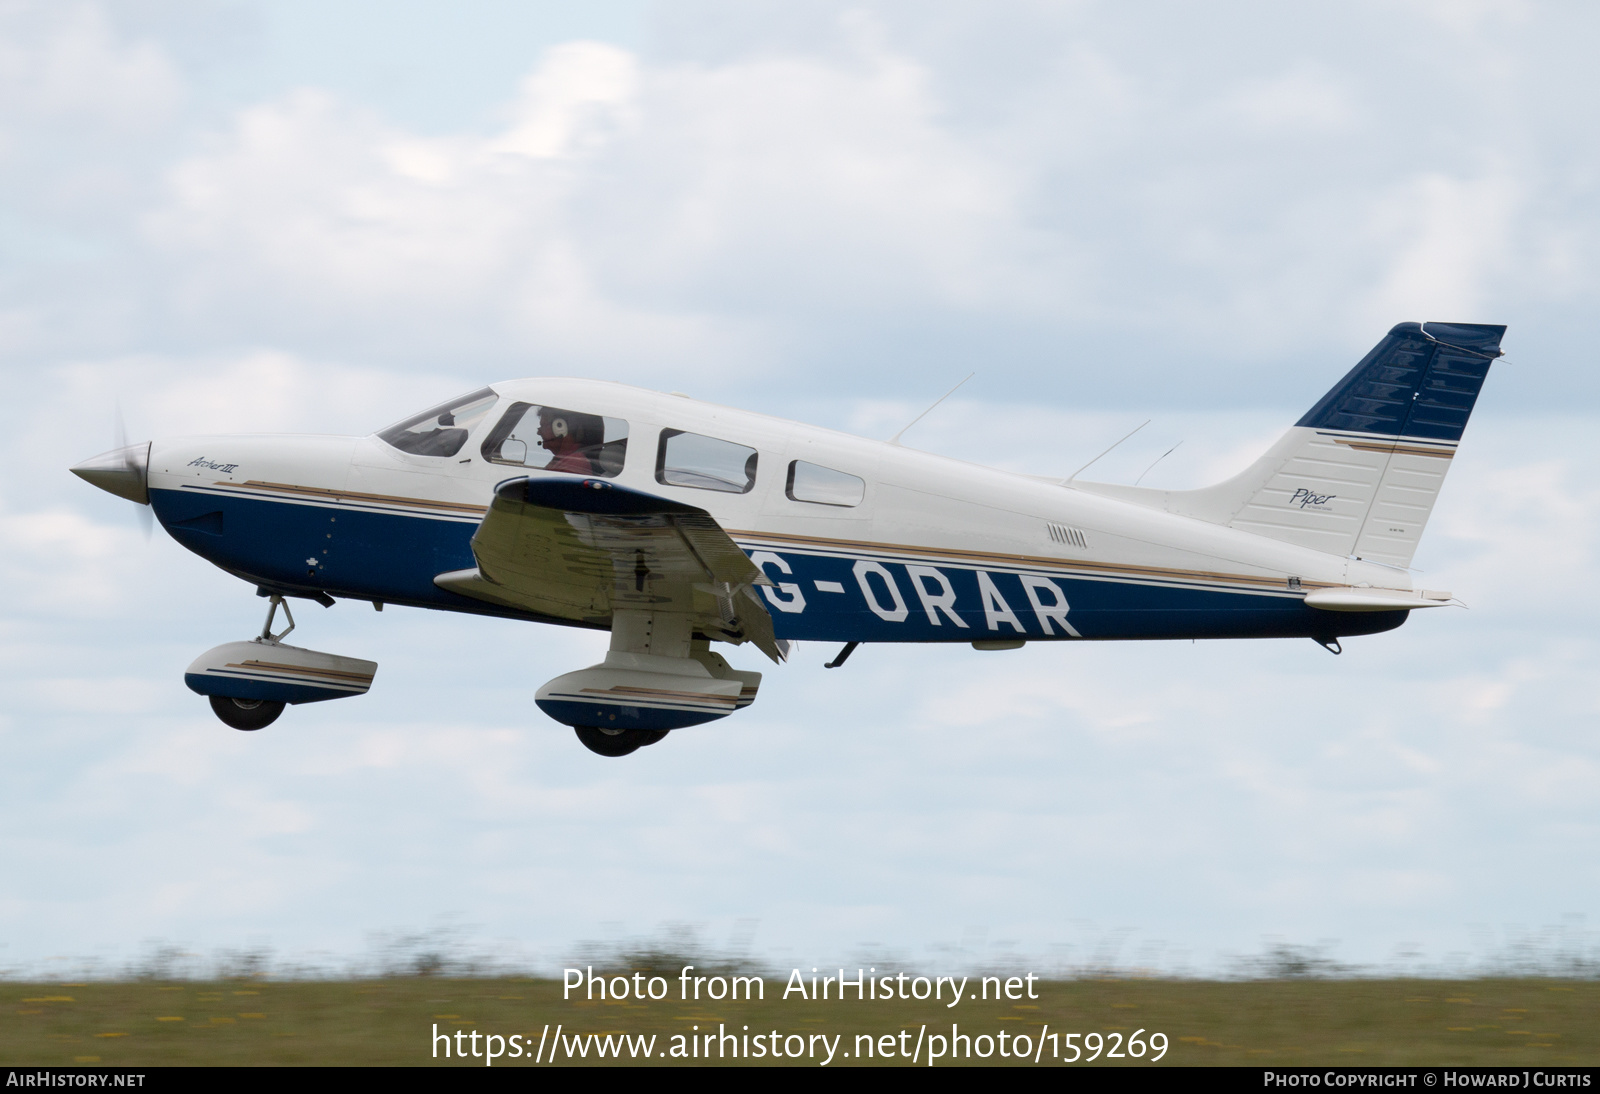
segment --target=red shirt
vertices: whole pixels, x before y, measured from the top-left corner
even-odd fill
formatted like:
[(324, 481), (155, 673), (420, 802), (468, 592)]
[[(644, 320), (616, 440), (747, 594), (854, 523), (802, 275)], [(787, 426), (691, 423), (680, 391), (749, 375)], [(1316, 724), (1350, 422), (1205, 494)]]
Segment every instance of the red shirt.
[(590, 458), (568, 437), (561, 437), (545, 442), (546, 449), (552, 453), (552, 459), (543, 470), (587, 475), (596, 473), (596, 469)]

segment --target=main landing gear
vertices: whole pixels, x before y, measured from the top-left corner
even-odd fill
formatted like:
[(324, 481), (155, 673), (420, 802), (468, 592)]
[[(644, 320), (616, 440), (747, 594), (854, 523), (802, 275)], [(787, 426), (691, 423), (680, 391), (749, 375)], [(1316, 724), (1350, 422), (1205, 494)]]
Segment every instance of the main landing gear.
[(603, 663), (557, 677), (543, 685), (535, 696), (536, 705), (554, 720), (573, 727), (581, 743), (592, 752), (605, 757), (622, 757), (662, 740), (671, 732), (725, 717), (754, 702), (762, 674), (732, 669), (723, 657), (710, 649), (710, 641), (695, 631), (687, 611), (629, 608), (613, 611), (610, 648)]
[(575, 726), (575, 733), (584, 746), (594, 753), (608, 757), (620, 757), (630, 754), (640, 748), (657, 743), (667, 736), (668, 730), (617, 729), (587, 726)]

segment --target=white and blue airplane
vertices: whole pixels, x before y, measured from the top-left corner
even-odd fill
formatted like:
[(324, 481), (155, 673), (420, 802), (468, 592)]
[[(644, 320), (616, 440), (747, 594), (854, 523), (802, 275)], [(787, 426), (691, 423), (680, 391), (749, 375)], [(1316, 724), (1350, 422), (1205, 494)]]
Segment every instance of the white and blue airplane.
[[(292, 624), (287, 598), (344, 598), (610, 631), (609, 653), (601, 664), (556, 677), (539, 689), (535, 702), (593, 751), (615, 757), (734, 712), (755, 700), (761, 675), (731, 668), (711, 643), (752, 644), (775, 663), (795, 641), (843, 643), (838, 666), (859, 643), (967, 642), (980, 650), (1020, 647), (1025, 641), (1309, 637), (1339, 653), (1339, 639), (1389, 630), (1452, 595), (1413, 587), (1409, 566), (1492, 359), (1498, 357), (1504, 326), (1407, 322), (1398, 325), (1250, 468), (1203, 490), (1172, 491), (1016, 474), (896, 445), (611, 382), (531, 378), (492, 385), (429, 409), (369, 436), (238, 435), (186, 437), (119, 448), (71, 468), (92, 485), (151, 507), (164, 530), (271, 601), (262, 635), (203, 654), (186, 672), (186, 683), (235, 729), (262, 729), (287, 705), (350, 696), (368, 691), (377, 667), (373, 662), (286, 645)], [(281, 605), (289, 628), (273, 632)]]

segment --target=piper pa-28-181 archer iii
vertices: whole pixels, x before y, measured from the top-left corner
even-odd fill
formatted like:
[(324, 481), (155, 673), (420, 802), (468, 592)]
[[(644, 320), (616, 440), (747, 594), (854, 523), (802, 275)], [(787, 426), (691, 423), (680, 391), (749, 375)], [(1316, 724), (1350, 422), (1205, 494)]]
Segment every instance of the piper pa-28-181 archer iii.
[[(259, 730), (289, 705), (366, 693), (377, 664), (284, 644), (293, 623), (285, 598), (350, 599), (610, 630), (605, 661), (555, 678), (537, 690), (536, 704), (600, 755), (622, 756), (680, 729), (724, 717), (755, 701), (761, 674), (731, 668), (710, 643), (751, 644), (779, 663), (794, 641), (845, 643), (832, 668), (861, 642), (967, 642), (980, 649), (1014, 648), (1028, 641), (1309, 637), (1338, 653), (1340, 638), (1394, 629), (1414, 610), (1450, 603), (1450, 593), (1414, 589), (1408, 567), (1502, 335), (1504, 326), (1402, 322), (1249, 469), (1211, 488), (1177, 491), (1028, 476), (614, 382), (535, 378), (491, 385), (364, 437), (240, 435), (181, 438), (123, 447), (71, 468), (93, 485), (150, 507), (172, 538), (271, 598), (261, 636), (216, 647), (191, 664), (184, 679), (230, 727)], [(272, 630), (280, 605), (289, 628)]]

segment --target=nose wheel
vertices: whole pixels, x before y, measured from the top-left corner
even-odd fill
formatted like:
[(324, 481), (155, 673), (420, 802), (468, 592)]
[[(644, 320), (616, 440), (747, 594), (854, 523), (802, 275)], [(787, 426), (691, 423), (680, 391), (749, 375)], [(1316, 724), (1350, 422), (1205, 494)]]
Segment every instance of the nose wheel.
[[(255, 731), (272, 724), (283, 712), (285, 705), (283, 701), (235, 698), (219, 695), (210, 695), (209, 700), (212, 710), (223, 723), (232, 728), (243, 731)], [(269, 602), (269, 609), (259, 641), (276, 645), (296, 627), (287, 601), (279, 595), (272, 595)], [(272, 629), (276, 613), (281, 606), (288, 624), (282, 632), (274, 633)]]
[(574, 731), (585, 747), (596, 754), (608, 757), (620, 757), (630, 754), (638, 749), (658, 742), (667, 736), (668, 730), (619, 729), (584, 726), (576, 726)]
[(209, 697), (211, 708), (221, 721), (232, 728), (243, 731), (252, 731), (264, 728), (276, 720), (283, 711), (285, 704), (281, 701), (241, 699), (214, 695)]

